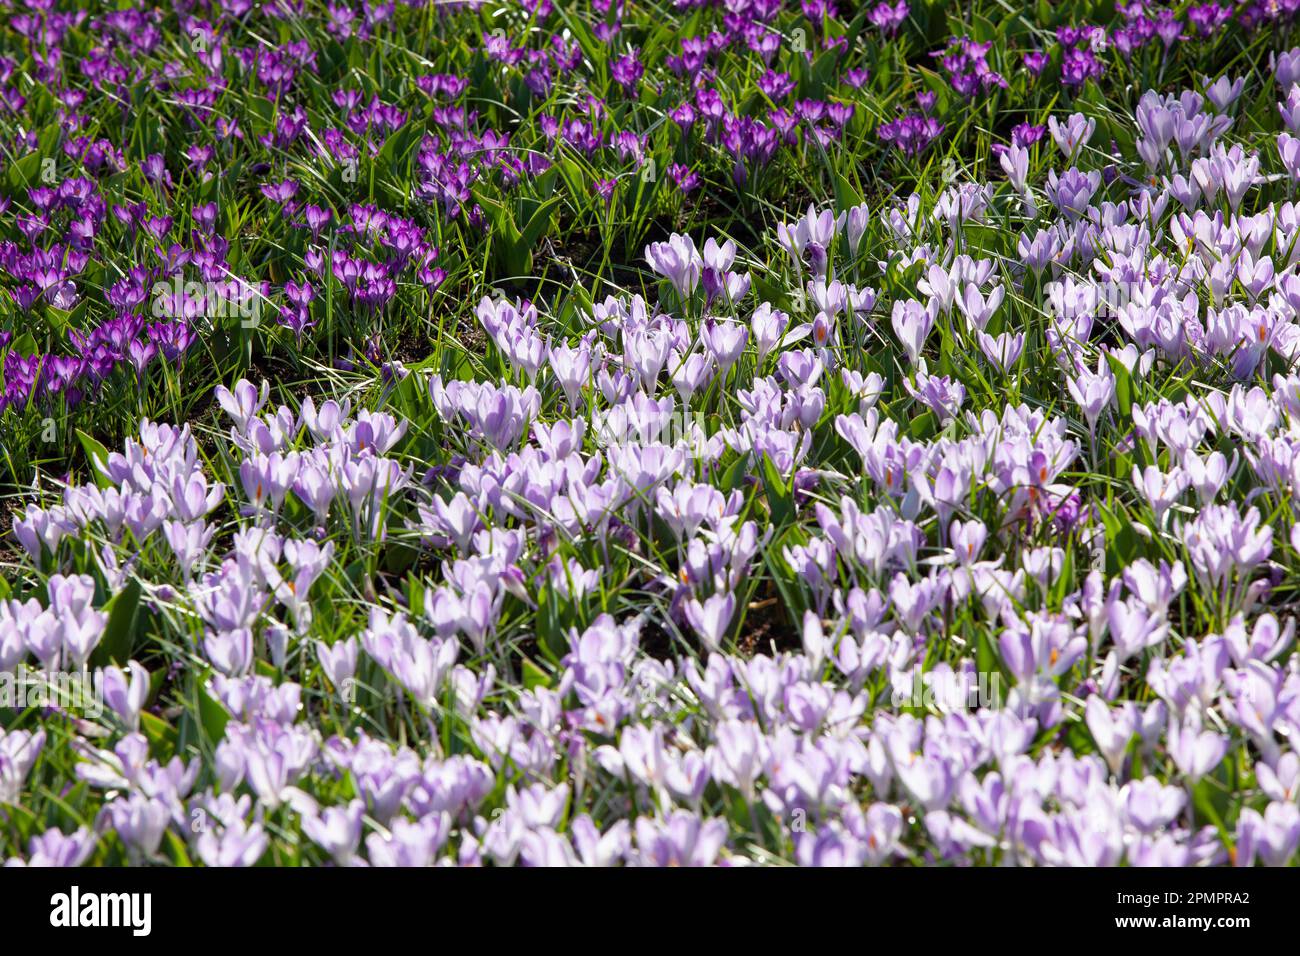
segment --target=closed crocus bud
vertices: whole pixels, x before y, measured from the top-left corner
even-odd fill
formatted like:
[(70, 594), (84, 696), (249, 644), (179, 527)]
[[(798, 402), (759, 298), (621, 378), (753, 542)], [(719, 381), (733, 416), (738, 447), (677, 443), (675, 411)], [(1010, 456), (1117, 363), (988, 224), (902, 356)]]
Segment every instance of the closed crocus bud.
[(760, 363), (780, 345), (789, 323), (789, 317), (783, 312), (774, 309), (770, 303), (764, 301), (754, 311), (751, 317), (751, 325)]
[(671, 380), (684, 404), (689, 404), (692, 396), (705, 387), (712, 376), (713, 365), (707, 356), (701, 352), (693, 352), (685, 356), (675, 353), (670, 358), (668, 364)]
[(213, 758), (214, 770), (218, 784), (222, 791), (227, 792), (233, 791), (243, 781), (246, 771), (246, 747), (243, 739), (227, 737), (217, 747)]
[(830, 643), (825, 634), (820, 618), (812, 610), (805, 611), (802, 630), (802, 643), (805, 655), (814, 674), (819, 673), (830, 649)]
[(924, 343), (933, 327), (937, 313), (934, 306), (934, 299), (928, 307), (915, 300), (895, 301), (892, 312), (892, 327), (913, 366), (918, 363)]
[(565, 343), (551, 345), (548, 354), (548, 362), (568, 401), (570, 409), (575, 411), (580, 408), (581, 391), (589, 383), (591, 368), (591, 353), (588, 347), (581, 344), (577, 347), (572, 347)]
[(46, 731), (0, 730), (0, 801), (9, 804), (18, 804), (19, 795), (41, 752), (47, 738)]
[(1292, 180), (1300, 181), (1300, 139), (1287, 132), (1280, 132), (1277, 138), (1277, 149), (1284, 168)]
[(739, 323), (725, 321), (707, 324), (702, 334), (705, 344), (717, 363), (724, 376), (744, 351), (748, 336), (748, 330)]
[(1100, 695), (1093, 694), (1088, 698), (1085, 710), (1086, 723), (1099, 749), (1113, 773), (1118, 774), (1129, 744), (1138, 731), (1138, 716), (1135, 706), (1131, 702), (1113, 710)]
[(108, 803), (101, 812), (101, 818), (108, 823), (136, 859), (153, 857), (171, 820), (171, 810), (162, 799), (147, 797), (140, 793), (134, 793), (128, 796), (119, 798)]
[(719, 724), (715, 731), (716, 745), (710, 749), (709, 756), (715, 777), (739, 790), (748, 799), (752, 792), (755, 781), (762, 775), (764, 763), (768, 754), (767, 743), (762, 732), (753, 721), (728, 720)]
[(811, 272), (815, 275), (825, 277), (829, 262), (828, 250), (818, 242), (808, 242), (804, 248), (804, 257)]
[(1002, 170), (1017, 193), (1023, 194), (1026, 190), (1028, 172), (1029, 154), (1027, 148), (1013, 144), (1001, 152), (999, 159)]
[[(290, 631), (288, 627), (277, 622), (267, 625), (263, 634), (272, 664), (278, 669), (282, 670), (286, 661)], [(310, 617), (310, 607), (306, 606), (304, 613)]]
[(1067, 377), (1067, 388), (1071, 396), (1079, 406), (1088, 424), (1090, 433), (1095, 433), (1098, 420), (1103, 411), (1110, 405), (1114, 398), (1116, 383), (1114, 376), (1105, 364), (1104, 356), (1099, 363), (1097, 372), (1082, 371), (1077, 376)]
[(865, 203), (848, 209), (845, 219), (845, 233), (848, 243), (851, 257), (856, 259), (862, 238), (869, 223), (869, 206)]
[(138, 729), (140, 714), (150, 689), (149, 674), (142, 665), (132, 659), (125, 671), (116, 666), (105, 667), (99, 674), (100, 686), (104, 701), (132, 733)]

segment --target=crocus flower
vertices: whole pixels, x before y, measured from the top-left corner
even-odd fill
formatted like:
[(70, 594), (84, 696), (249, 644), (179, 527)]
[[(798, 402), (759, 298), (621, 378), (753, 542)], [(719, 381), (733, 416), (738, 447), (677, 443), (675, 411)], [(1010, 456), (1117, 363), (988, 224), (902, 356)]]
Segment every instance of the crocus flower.
[(689, 599), (682, 607), (688, 622), (700, 637), (706, 648), (714, 652), (720, 648), (722, 639), (729, 630), (736, 606), (735, 596), (729, 593), (711, 595), (702, 602), (694, 598)]
[(936, 312), (933, 299), (928, 306), (914, 300), (896, 301), (892, 311), (892, 326), (910, 361), (914, 365), (918, 363), (924, 343), (935, 322)]
[(682, 299), (689, 299), (699, 282), (703, 267), (703, 260), (689, 236), (673, 234), (668, 241), (651, 243), (646, 249), (646, 258), (653, 270), (667, 279)]

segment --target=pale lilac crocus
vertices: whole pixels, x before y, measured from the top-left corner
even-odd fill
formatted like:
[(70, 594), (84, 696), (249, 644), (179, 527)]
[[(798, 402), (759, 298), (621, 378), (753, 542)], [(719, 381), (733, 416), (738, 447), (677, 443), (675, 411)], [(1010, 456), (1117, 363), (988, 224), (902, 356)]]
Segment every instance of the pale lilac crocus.
[(727, 593), (711, 595), (702, 602), (695, 598), (688, 599), (683, 606), (683, 612), (687, 621), (700, 637), (706, 648), (712, 652), (720, 649), (722, 640), (728, 631), (736, 608), (735, 594)]
[(926, 339), (933, 328), (937, 314), (933, 300), (928, 306), (912, 299), (894, 302), (891, 319), (893, 329), (904, 349), (911, 364), (917, 365)]
[(645, 255), (653, 271), (666, 278), (682, 299), (689, 299), (699, 283), (703, 267), (703, 260), (690, 236), (673, 233), (668, 240), (650, 244), (646, 249)]
[(992, 336), (983, 331), (977, 331), (976, 337), (981, 351), (990, 364), (1001, 373), (1005, 373), (1019, 360), (1024, 348), (1025, 334), (1004, 332), (996, 336)]
[(1096, 373), (1083, 369), (1075, 375), (1066, 377), (1067, 389), (1087, 421), (1090, 434), (1095, 434), (1098, 420), (1103, 412), (1112, 404), (1116, 389), (1116, 381), (1114, 375), (1106, 364), (1106, 358), (1101, 356)]
[(709, 352), (717, 363), (723, 378), (744, 351), (748, 336), (748, 329), (740, 323), (728, 321), (707, 321), (701, 332), (701, 338)]

